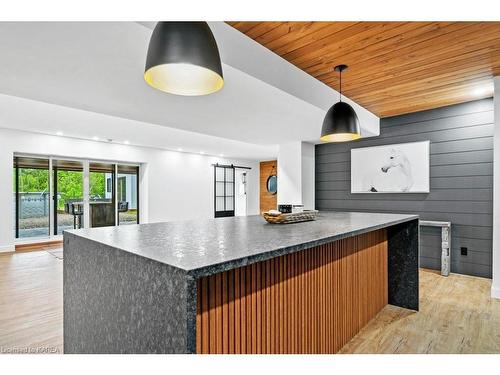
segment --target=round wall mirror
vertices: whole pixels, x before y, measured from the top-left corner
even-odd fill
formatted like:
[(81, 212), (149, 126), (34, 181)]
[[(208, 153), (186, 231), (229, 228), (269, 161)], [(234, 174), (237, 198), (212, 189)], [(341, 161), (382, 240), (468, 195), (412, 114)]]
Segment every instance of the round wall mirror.
[(271, 194), (273, 195), (277, 193), (277, 175), (270, 175), (267, 180), (267, 191)]

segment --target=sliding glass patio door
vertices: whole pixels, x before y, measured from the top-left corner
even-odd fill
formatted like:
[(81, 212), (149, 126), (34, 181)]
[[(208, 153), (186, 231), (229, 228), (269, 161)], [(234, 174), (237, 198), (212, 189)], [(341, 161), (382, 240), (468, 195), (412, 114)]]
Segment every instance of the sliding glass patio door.
[(15, 155), (13, 162), (13, 200), (14, 236), (18, 239), (25, 239), (61, 236), (66, 229), (79, 229), (85, 227), (98, 227), (134, 224), (139, 223), (139, 166), (83, 160), (68, 160), (61, 158)]
[(118, 225), (139, 224), (139, 215), (138, 217), (139, 209), (139, 169), (137, 166), (123, 165), (117, 165), (117, 201)]
[(42, 237), (50, 236), (50, 196), (49, 159), (28, 157), (14, 157), (13, 177), (15, 238)]
[(59, 160), (52, 160), (53, 177), (54, 217), (54, 235), (61, 235), (65, 229), (78, 229), (83, 228), (84, 203), (83, 184), (83, 164), (81, 161)]
[(90, 227), (95, 227), (114, 226), (116, 222), (115, 191), (115, 164), (101, 163), (92, 162), (89, 166), (89, 191)]

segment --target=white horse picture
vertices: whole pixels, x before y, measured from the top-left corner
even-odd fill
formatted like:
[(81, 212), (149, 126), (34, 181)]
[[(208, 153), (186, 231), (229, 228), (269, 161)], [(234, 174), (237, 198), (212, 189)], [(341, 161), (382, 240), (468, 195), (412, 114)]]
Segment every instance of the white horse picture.
[(364, 179), (363, 190), (367, 192), (380, 192), (394, 190), (402, 192), (409, 192), (413, 184), (413, 180), (411, 166), (407, 157), (402, 151), (391, 147), (386, 161), (383, 163), (379, 169), (374, 171)]
[(415, 142), (415, 143), (396, 145), (356, 149), (351, 150), (351, 189), (352, 193), (374, 193), (397, 192), (403, 193), (416, 192), (429, 192), (429, 159), (428, 142)]

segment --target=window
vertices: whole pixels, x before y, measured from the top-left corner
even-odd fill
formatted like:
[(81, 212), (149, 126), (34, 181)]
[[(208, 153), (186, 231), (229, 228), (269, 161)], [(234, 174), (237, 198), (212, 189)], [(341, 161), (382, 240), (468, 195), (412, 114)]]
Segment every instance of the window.
[(235, 215), (234, 203), (235, 187), (234, 179), (235, 169), (233, 166), (228, 166), (214, 165), (214, 197), (215, 217), (226, 217)]
[(14, 192), (15, 238), (22, 238), (49, 236), (50, 220), (50, 201), (49, 160), (41, 158), (14, 157)]
[(90, 227), (94, 227), (115, 226), (115, 198), (114, 189), (115, 165), (113, 164), (91, 162), (89, 166), (89, 184), (90, 200), (89, 205), (90, 223)]
[(132, 224), (139, 224), (139, 167), (135, 165), (122, 165), (84, 160), (68, 160), (45, 157), (15, 155), (13, 159), (13, 171), (12, 178), (13, 194), (14, 238), (27, 238), (48, 237), (62, 235), (65, 229), (81, 229), (86, 225), (90, 227), (97, 227)]
[(118, 210), (118, 225), (139, 224), (139, 204), (138, 200), (139, 182), (139, 169), (137, 166), (117, 165), (117, 188)]
[(54, 235), (61, 235), (65, 229), (78, 229), (83, 227), (84, 204), (83, 199), (83, 163), (80, 161), (58, 160), (53, 160), (52, 164), (53, 174), (54, 208)]

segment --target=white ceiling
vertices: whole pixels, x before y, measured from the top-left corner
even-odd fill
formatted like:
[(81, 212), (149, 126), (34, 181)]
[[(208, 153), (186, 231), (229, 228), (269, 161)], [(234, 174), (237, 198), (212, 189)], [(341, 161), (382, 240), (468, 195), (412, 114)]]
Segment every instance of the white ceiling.
[(197, 153), (203, 152), (208, 155), (221, 156), (241, 159), (268, 160), (277, 156), (277, 146), (269, 145), (259, 145), (166, 127), (87, 111), (0, 94), (0, 128), (9, 128), (38, 133), (54, 135), (62, 131), (65, 137), (84, 139), (91, 139), (95, 136), (99, 137), (98, 142), (113, 142), (122, 144), (126, 142), (135, 146), (151, 147), (170, 150)]
[[(235, 157), (267, 158), (276, 154), (276, 144), (300, 140), (312, 142), (317, 141), (325, 111), (338, 97), (336, 92), (224, 23), (210, 23), (220, 49), (223, 62), (225, 86), (219, 93), (200, 97), (183, 97), (160, 92), (149, 87), (142, 78), (148, 43), (154, 23), (118, 22), (44, 22), (4, 23), (0, 24), (0, 49), (2, 56), (0, 67), (0, 85), (1, 101), (0, 126), (19, 128), (53, 134), (55, 126), (69, 136), (90, 137), (101, 131), (101, 138), (130, 139), (134, 144), (168, 148), (183, 147), (196, 152), (204, 142), (215, 143), (214, 148)], [(69, 107), (64, 111), (64, 121), (56, 120), (38, 121), (27, 114), (35, 101), (57, 106), (44, 107), (47, 115), (54, 112), (54, 108)], [(378, 117), (357, 106), (364, 134), (368, 136), (378, 134)], [(17, 113), (8, 120), (9, 104), (14, 100)], [(102, 117), (91, 116), (91, 112), (106, 115)], [(8, 96), (29, 99), (16, 101)], [(71, 118), (79, 118), (76, 125), (71, 123)], [(70, 108), (79, 112), (67, 112)]]

